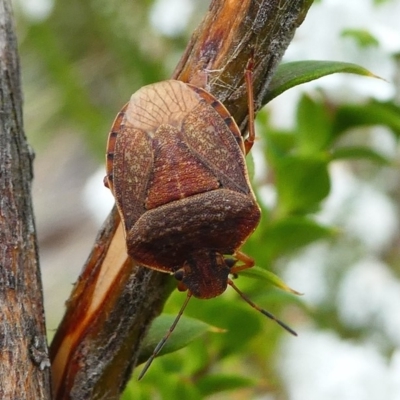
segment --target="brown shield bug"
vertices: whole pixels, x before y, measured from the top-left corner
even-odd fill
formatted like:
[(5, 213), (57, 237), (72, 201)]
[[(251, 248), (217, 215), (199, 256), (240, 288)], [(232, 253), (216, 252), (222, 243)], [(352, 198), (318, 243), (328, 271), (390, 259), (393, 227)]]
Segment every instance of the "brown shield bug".
[(251, 74), (249, 69), (245, 72), (249, 96), (249, 137), (244, 143), (238, 126), (222, 103), (204, 89), (175, 80), (169, 80), (146, 86), (134, 93), (129, 102), (118, 115), (109, 134), (106, 159), (107, 176), (104, 181), (114, 195), (124, 228), (128, 253), (138, 264), (163, 272), (172, 273), (179, 282), (179, 290), (188, 290), (188, 295), (174, 323), (154, 351), (138, 379), (142, 377), (171, 334), (192, 295), (201, 299), (213, 298), (223, 293), (229, 284), (253, 307), (282, 326), (291, 333), (296, 333), (268, 312), (251, 302), (234, 284), (229, 276), (254, 265), (254, 260), (238, 251), (259, 224), (260, 210), (250, 185), (244, 157), (251, 148), (254, 141), (254, 117)]

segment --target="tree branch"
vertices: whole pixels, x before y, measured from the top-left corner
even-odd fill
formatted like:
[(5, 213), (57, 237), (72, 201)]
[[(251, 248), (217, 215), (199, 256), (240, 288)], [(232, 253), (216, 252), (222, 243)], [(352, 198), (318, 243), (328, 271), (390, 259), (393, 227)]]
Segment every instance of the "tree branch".
[[(126, 254), (125, 242), (115, 207), (100, 232), (90, 256), (68, 302), (67, 311), (51, 346), (54, 383), (58, 399), (77, 398), (118, 398), (136, 363), (140, 344), (152, 320), (161, 310), (165, 300), (173, 287), (169, 276), (141, 267), (136, 267)], [(244, 71), (250, 56), (254, 57), (254, 88), (257, 110), (261, 105), (261, 101), (275, 69), (294, 34), (295, 30), (303, 20), (313, 0), (213, 0), (202, 23), (193, 35), (187, 49), (174, 73), (173, 78), (192, 83), (197, 82), (199, 73), (205, 72), (208, 78), (206, 88), (225, 104), (245, 134), (247, 121), (247, 96), (244, 80)]]

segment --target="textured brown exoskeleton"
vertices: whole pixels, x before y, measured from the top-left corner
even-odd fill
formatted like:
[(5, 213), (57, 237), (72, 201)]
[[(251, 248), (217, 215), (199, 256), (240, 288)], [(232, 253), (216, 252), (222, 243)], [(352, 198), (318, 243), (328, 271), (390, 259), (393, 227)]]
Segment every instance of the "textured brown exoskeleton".
[[(173, 274), (178, 281), (180, 290), (188, 290), (188, 297), (175, 322), (164, 339), (160, 342), (142, 373), (142, 376), (171, 333), (191, 296), (203, 299), (213, 298), (223, 293), (229, 284), (252, 306), (272, 319), (277, 319), (266, 311), (261, 309), (244, 296), (228, 277), (254, 265), (254, 261), (238, 250), (259, 224), (260, 210), (249, 182), (244, 156), (250, 149), (254, 140), (252, 103), (250, 107), (249, 138), (245, 143), (238, 127), (223, 104), (203, 89), (176, 80), (169, 80), (143, 87), (137, 91), (116, 118), (109, 136), (107, 148), (107, 175), (104, 181), (114, 195), (124, 228), (128, 254), (139, 264), (156, 270)], [(246, 76), (249, 88), (249, 101), (252, 102), (250, 78)], [(283, 323), (277, 320), (288, 331), (295, 333)]]

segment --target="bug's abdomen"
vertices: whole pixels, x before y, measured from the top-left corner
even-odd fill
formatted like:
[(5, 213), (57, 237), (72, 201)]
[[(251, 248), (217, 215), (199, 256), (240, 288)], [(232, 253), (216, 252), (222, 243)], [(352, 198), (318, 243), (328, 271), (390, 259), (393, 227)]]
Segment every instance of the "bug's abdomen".
[(188, 254), (204, 249), (207, 251), (211, 249), (222, 254), (231, 254), (244, 243), (247, 238), (254, 230), (260, 220), (260, 209), (252, 198), (230, 190), (219, 189), (190, 197), (161, 206), (149, 211), (142, 215), (131, 230), (127, 234), (127, 247), (131, 256), (139, 263), (161, 269), (173, 271), (186, 260)]

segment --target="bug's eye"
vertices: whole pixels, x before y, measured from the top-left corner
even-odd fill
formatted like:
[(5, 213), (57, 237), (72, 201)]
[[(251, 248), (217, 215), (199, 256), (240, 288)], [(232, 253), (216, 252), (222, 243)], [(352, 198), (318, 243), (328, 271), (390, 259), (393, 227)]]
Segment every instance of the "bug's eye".
[(225, 263), (228, 267), (229, 269), (233, 268), (237, 261), (236, 259), (232, 258), (225, 258)]
[(178, 269), (180, 270), (175, 271), (174, 276), (176, 280), (181, 281), (183, 280), (184, 274), (184, 270), (182, 269)]

